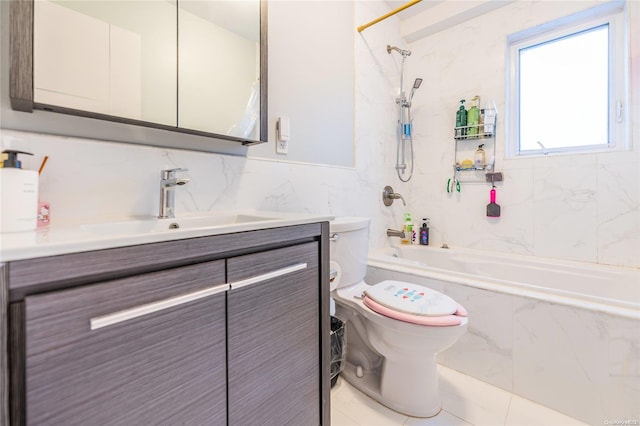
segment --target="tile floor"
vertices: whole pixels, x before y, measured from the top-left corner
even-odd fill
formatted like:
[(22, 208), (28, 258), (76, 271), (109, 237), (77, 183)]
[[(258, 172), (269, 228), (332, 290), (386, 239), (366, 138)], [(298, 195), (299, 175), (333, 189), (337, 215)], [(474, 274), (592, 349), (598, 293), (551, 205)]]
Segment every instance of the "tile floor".
[(440, 383), (443, 409), (437, 416), (427, 419), (412, 418), (398, 413), (383, 406), (354, 388), (340, 377), (331, 392), (331, 413), (333, 426), (472, 426), (576, 426), (585, 424), (567, 416), (451, 369), (439, 365)]

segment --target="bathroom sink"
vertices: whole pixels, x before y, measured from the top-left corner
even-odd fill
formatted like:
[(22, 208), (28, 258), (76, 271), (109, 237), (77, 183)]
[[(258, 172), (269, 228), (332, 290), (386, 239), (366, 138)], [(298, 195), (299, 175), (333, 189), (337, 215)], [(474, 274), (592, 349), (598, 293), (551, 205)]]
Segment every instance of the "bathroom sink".
[(115, 235), (138, 234), (169, 232), (174, 231), (179, 229), (183, 230), (225, 227), (235, 225), (251, 223), (267, 222), (279, 219), (278, 217), (273, 217), (250, 214), (226, 213), (209, 213), (211, 214), (196, 216), (187, 216), (170, 219), (160, 219), (156, 218), (140, 219), (135, 219), (115, 222), (81, 225), (81, 228), (86, 232), (103, 235)]

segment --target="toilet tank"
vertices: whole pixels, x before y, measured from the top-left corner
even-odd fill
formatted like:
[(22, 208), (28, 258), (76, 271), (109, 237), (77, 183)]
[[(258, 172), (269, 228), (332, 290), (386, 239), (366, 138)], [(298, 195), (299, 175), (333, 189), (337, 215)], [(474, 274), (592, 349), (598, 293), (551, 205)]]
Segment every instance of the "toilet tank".
[(331, 262), (330, 269), (337, 269), (338, 273), (337, 277), (331, 285), (332, 289), (348, 286), (359, 282), (364, 279), (366, 273), (369, 241), (368, 243), (370, 218), (365, 217), (337, 217), (330, 222), (330, 256)]

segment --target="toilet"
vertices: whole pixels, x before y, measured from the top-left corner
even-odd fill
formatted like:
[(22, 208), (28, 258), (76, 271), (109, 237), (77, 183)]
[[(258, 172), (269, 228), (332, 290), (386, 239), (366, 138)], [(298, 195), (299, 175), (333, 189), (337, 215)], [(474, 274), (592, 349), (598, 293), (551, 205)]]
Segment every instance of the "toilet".
[(330, 222), (330, 269), (332, 274), (331, 295), (335, 308), (335, 316), (346, 323), (346, 362), (340, 375), (353, 386), (382, 404), (402, 414), (417, 417), (431, 417), (438, 414), (441, 408), (436, 359), (437, 354), (452, 346), (466, 332), (468, 321), (467, 314), (463, 307), (448, 296), (423, 286), (407, 282), (388, 280), (370, 286), (364, 280), (366, 274), (368, 250), (369, 218), (339, 217)]

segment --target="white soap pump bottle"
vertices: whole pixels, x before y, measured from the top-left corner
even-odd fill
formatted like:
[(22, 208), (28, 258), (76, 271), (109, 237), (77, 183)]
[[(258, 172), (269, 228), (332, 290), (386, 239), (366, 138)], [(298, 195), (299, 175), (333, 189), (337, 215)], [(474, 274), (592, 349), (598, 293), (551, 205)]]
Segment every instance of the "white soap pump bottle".
[(25, 170), (21, 168), (21, 163), (18, 159), (18, 154), (34, 155), (26, 152), (14, 150), (6, 150), (2, 152), (8, 156), (3, 162), (3, 166), (0, 170), (0, 233), (30, 231), (36, 230), (37, 222), (38, 188), (38, 171)]

